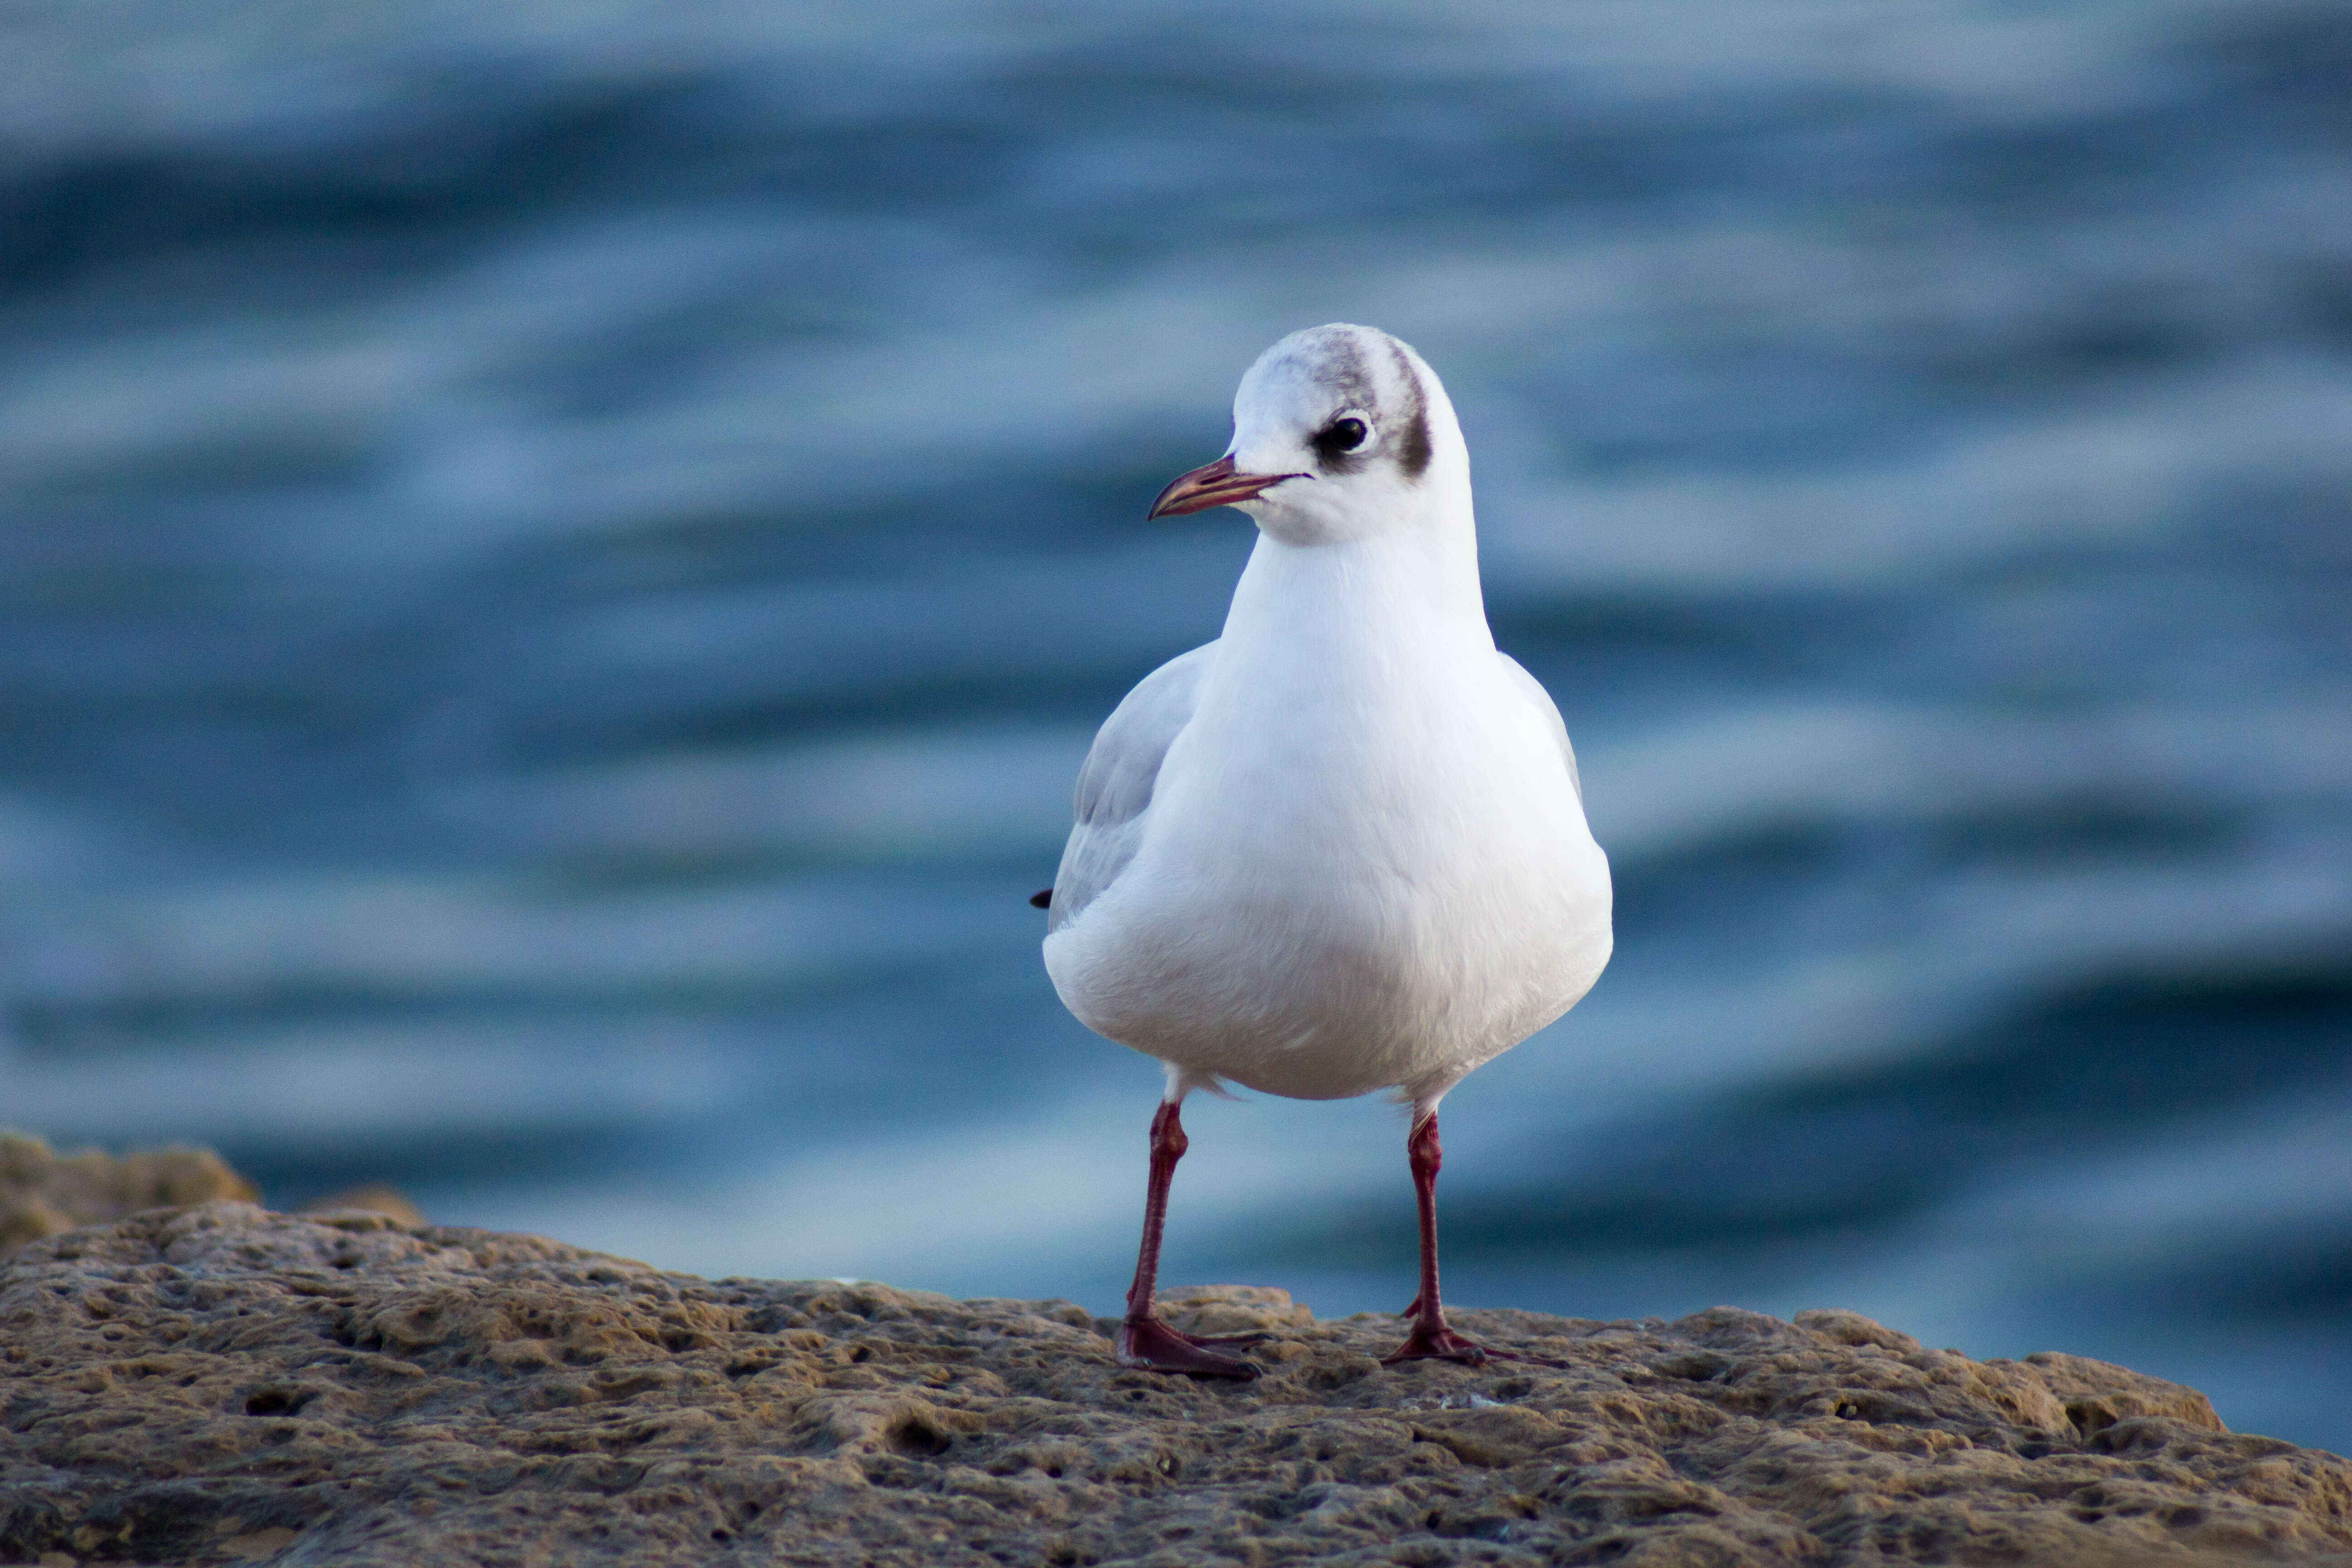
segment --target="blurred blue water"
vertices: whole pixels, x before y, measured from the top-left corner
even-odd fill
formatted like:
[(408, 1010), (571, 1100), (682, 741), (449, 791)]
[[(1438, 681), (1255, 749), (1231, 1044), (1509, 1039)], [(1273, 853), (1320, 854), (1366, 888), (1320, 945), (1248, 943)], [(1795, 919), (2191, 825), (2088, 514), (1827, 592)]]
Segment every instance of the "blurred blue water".
[[(396, 1181), (442, 1219), (534, 1229), (703, 1272), (835, 1275), (1112, 1305), (1130, 1262), (1155, 1069), (1071, 1023), (1045, 983), (1027, 894), (1049, 879), (1091, 726), (1153, 664), (1213, 634), (1249, 537), (1236, 513), (1145, 525), (1159, 484), (1220, 448), (1237, 374), (1281, 331), (1332, 318), (1375, 321), (1415, 342), (1447, 379), (1472, 439), (1493, 619), (1568, 715), (1622, 899), (1618, 958), (1587, 1004), (1447, 1100), (1449, 1294), (1593, 1315), (1849, 1305), (1981, 1356), (2060, 1347), (2204, 1386), (2233, 1426), (2348, 1448), (2352, 1438), (2352, 15), (2245, 1), (1846, 8), (1709, 0), (1638, 5), (952, 7), (278, 5), (16, 6), (0, 31), (0, 1119), (71, 1142), (213, 1142), (287, 1204), (364, 1178)], [(1286, 1283), (1323, 1312), (1397, 1307), (1411, 1291), (1411, 1205), (1391, 1110), (1260, 1100), (1198, 1108), (1170, 1235), (1170, 1273)]]

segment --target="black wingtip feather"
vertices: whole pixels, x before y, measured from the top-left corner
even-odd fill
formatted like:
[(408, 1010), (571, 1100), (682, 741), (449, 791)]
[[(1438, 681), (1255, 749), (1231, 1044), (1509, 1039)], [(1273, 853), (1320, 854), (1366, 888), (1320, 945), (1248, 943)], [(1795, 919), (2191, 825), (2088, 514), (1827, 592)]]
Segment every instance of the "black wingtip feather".
[(1050, 909), (1053, 890), (1050, 887), (1033, 895), (1028, 901), (1032, 907), (1043, 910)]

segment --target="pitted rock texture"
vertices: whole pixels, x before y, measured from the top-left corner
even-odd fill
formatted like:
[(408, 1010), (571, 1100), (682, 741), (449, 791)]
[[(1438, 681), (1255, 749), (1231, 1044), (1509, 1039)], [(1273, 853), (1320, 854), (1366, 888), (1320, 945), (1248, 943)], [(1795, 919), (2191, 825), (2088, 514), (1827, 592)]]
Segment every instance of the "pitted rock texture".
[(530, 1237), (409, 1226), (362, 1212), (300, 1218), (221, 1201), (47, 1238), (0, 1267), (0, 1561), (391, 1564), (1560, 1563), (2174, 1563), (2328, 1556), (2352, 1549), (2352, 1462), (2223, 1429), (2200, 1394), (2116, 1367), (2060, 1355), (1976, 1363), (1843, 1312), (1802, 1313), (1795, 1324), (1724, 1308), (1679, 1321), (1607, 1323), (1502, 1310), (1458, 1314), (1490, 1342), (1561, 1363), (1380, 1366), (1401, 1325), (1387, 1315), (1319, 1323), (1277, 1291), (1220, 1287), (1168, 1297), (1176, 1321), (1199, 1332), (1262, 1332), (1255, 1384), (1199, 1383), (1117, 1368), (1102, 1321), (1065, 1302), (964, 1301), (879, 1287), (685, 1278)]
[(159, 1206), (189, 1205), (219, 1198), (257, 1199), (256, 1188), (209, 1150), (179, 1147), (115, 1155), (92, 1149), (61, 1156), (38, 1136), (0, 1130), (0, 1259), (31, 1241)]

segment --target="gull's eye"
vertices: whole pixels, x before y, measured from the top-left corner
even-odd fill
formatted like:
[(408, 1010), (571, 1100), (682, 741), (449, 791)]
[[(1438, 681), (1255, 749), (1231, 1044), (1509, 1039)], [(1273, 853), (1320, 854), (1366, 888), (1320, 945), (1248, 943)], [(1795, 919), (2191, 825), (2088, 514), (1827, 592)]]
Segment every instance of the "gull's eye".
[(1312, 440), (1319, 456), (1326, 459), (1359, 451), (1370, 437), (1370, 427), (1364, 419), (1351, 416), (1343, 416), (1324, 427)]

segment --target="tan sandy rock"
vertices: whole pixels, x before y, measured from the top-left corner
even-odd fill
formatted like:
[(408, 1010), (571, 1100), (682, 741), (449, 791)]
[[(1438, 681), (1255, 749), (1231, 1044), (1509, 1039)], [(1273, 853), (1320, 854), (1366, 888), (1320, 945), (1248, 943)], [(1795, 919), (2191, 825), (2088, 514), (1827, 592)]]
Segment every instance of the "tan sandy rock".
[(38, 1136), (0, 1130), (0, 1258), (5, 1258), (25, 1244), (82, 1226), (110, 1221), (149, 1208), (184, 1205), (218, 1198), (257, 1200), (257, 1189), (208, 1150), (179, 1147), (113, 1156), (95, 1149), (61, 1156)]
[(328, 1194), (300, 1205), (293, 1211), (307, 1215), (320, 1215), (344, 1210), (356, 1210), (385, 1215), (407, 1226), (423, 1226), (429, 1221), (411, 1198), (386, 1184), (370, 1183)]
[(1199, 1383), (1117, 1368), (1103, 1321), (1064, 1301), (965, 1300), (866, 1285), (690, 1279), (530, 1237), (406, 1225), (359, 1211), (301, 1218), (218, 1201), (37, 1241), (0, 1268), (0, 1562), (401, 1564), (1559, 1563), (1667, 1565), (2217, 1562), (2321, 1558), (2352, 1550), (2352, 1462), (2224, 1428), (2200, 1394), (2121, 1368), (2063, 1355), (1977, 1363), (1841, 1311), (1801, 1313), (1796, 1324), (1723, 1308), (1675, 1321), (1600, 1322), (1498, 1310), (1459, 1314), (1489, 1342), (1558, 1363), (1379, 1365), (1401, 1331), (1387, 1315), (1319, 1322), (1276, 1289), (1220, 1288), (1169, 1293), (1171, 1316), (1194, 1331), (1263, 1333), (1256, 1384)]

